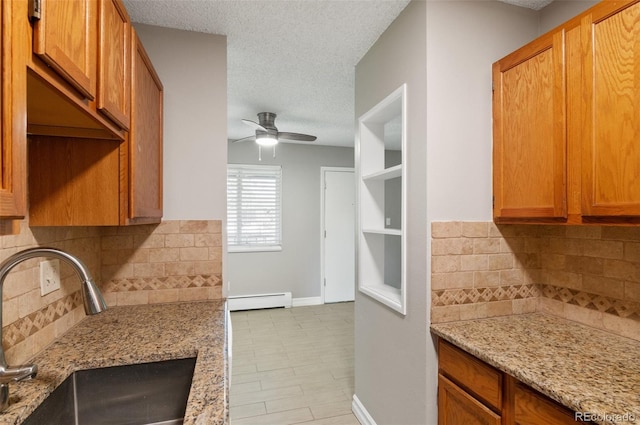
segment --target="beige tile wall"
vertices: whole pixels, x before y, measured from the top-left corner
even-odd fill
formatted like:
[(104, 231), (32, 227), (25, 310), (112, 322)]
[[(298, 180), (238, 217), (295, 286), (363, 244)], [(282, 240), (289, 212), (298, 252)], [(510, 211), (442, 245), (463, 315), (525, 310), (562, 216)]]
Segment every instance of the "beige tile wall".
[[(161, 224), (124, 227), (52, 227), (30, 228), (25, 220), (16, 222), (13, 230), (4, 222), (0, 228), (0, 261), (20, 250), (36, 246), (54, 246), (76, 255), (87, 265), (102, 290), (108, 305), (140, 304), (221, 298), (222, 278), (222, 249), (221, 220), (207, 221), (168, 221)], [(13, 364), (23, 363), (82, 319), (85, 315), (79, 290), (79, 282), (72, 270), (61, 263), (61, 289), (42, 297), (39, 288), (39, 259), (32, 259), (17, 266), (8, 276), (4, 285), (2, 299), (2, 340), (8, 363)]]
[(432, 292), (432, 309), (431, 318), (434, 323), (536, 311), (538, 289), (530, 274), (526, 272), (527, 267), (536, 266), (539, 261), (536, 247), (529, 244), (523, 235), (513, 233), (507, 237), (503, 236), (495, 225), (485, 222), (433, 222), (432, 227), (432, 274), (431, 278)]
[(105, 283), (103, 292), (108, 305), (125, 305), (213, 299), (222, 298), (222, 238), (220, 221), (166, 221), (157, 226), (140, 226), (118, 227), (105, 229), (101, 242), (102, 276)]
[(496, 225), (490, 222), (450, 222), (434, 223), (432, 227), (432, 321), (439, 322), (534, 311), (543, 311), (636, 339), (640, 339), (640, 229), (633, 227), (573, 226)]

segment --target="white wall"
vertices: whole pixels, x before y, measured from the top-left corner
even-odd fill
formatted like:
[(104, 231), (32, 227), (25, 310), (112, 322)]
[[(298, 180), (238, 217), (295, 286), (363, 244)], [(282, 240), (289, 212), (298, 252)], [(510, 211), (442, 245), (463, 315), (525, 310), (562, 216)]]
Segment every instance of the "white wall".
[(164, 220), (211, 219), (226, 220), (226, 162), (227, 140), (227, 90), (226, 37), (222, 36), (169, 29), (136, 23), (135, 27), (164, 85), (164, 185), (163, 190)]
[(247, 142), (243, 143), (230, 143), (228, 150), (228, 164), (258, 164), (282, 166), (283, 237), (282, 252), (228, 253), (225, 277), (229, 284), (229, 296), (290, 291), (295, 298), (321, 297), (320, 279), (321, 273), (320, 237), (321, 231), (321, 177), (320, 166), (354, 167), (354, 152), (352, 148), (348, 148), (294, 144), (278, 144), (276, 152), (276, 159), (272, 158), (271, 148), (263, 149), (262, 161), (258, 161), (258, 149), (255, 143)]
[(427, 385), (425, 361), (436, 361), (434, 352), (427, 360), (427, 294), (426, 247), (427, 243), (426, 188), (426, 39), (425, 1), (413, 1), (400, 15), (377, 41), (356, 67), (355, 119), (363, 114), (404, 83), (407, 83), (407, 162), (405, 170), (408, 185), (406, 235), (408, 247), (406, 277), (407, 315), (403, 316), (361, 293), (356, 292), (355, 317), (355, 392), (360, 402), (378, 424), (432, 424), (435, 417), (435, 382)]
[(404, 318), (362, 294), (357, 294), (355, 323), (356, 337), (356, 395), (378, 424), (437, 424), (437, 358), (427, 325), (429, 316), (430, 232), (427, 224), (434, 220), (491, 220), (491, 63), (538, 35), (538, 13), (493, 1), (452, 2), (448, 1), (413, 1), (365, 56), (356, 68), (356, 118), (405, 81), (408, 86), (408, 185), (406, 234), (408, 238), (407, 271), (408, 314)]
[(429, 172), (428, 192), (429, 200), (429, 220), (451, 220), (490, 221), (492, 216), (492, 63), (538, 36), (538, 12), (494, 1), (428, 1), (427, 6), (427, 99), (428, 145), (427, 165)]

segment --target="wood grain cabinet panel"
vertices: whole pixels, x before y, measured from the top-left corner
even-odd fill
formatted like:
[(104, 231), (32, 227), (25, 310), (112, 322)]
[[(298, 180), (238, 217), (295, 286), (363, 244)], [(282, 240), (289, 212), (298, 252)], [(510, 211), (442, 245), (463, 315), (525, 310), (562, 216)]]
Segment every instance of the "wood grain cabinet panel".
[(445, 340), (438, 339), (438, 364), (439, 368), (438, 389), (438, 425), (472, 425), (490, 424), (513, 425), (573, 425), (587, 423), (574, 420), (574, 413), (570, 410), (530, 388), (513, 377), (496, 369)]
[(438, 384), (438, 425), (501, 425), (501, 417), (486, 407), (452, 382), (442, 375), (439, 375)]
[(162, 170), (163, 134), (163, 86), (143, 46), (134, 31), (132, 31), (132, 116), (128, 147), (129, 185), (129, 219), (158, 221), (162, 216)]
[(494, 90), (494, 157), (494, 221), (499, 223), (516, 222), (556, 222), (570, 224), (640, 224), (640, 118), (640, 29), (640, 3), (636, 0), (601, 2), (494, 64), (493, 68)]
[(25, 70), (28, 47), (26, 43), (26, 35), (20, 32), (25, 29), (17, 23), (17, 4), (11, 0), (0, 0), (0, 68), (1, 72), (0, 95), (0, 148), (2, 153), (0, 157), (0, 218), (23, 218), (26, 212), (26, 122), (24, 118), (24, 112), (26, 108), (26, 75)]
[(582, 19), (582, 42), (584, 66), (583, 88), (585, 100), (583, 145), (582, 192), (582, 214), (588, 216), (611, 217), (640, 216), (640, 123), (640, 42), (640, 3), (635, 2), (602, 2)]
[(493, 66), (494, 93), (493, 98), (494, 124), (494, 218), (498, 221), (507, 218), (534, 218), (554, 220), (566, 219), (566, 152), (564, 30), (544, 36), (497, 62)]
[(580, 424), (585, 422), (575, 420), (573, 412), (561, 406), (544, 396), (539, 394), (528, 388), (522, 385), (515, 385), (515, 425), (546, 425), (550, 424), (559, 425), (573, 425)]
[(459, 385), (465, 388), (465, 390), (488, 405), (499, 411), (502, 407), (502, 373), (449, 343), (445, 341), (440, 340), (439, 347), (439, 367), (441, 372)]
[(131, 59), (130, 46), (131, 26), (129, 16), (121, 0), (99, 0), (99, 27), (97, 109), (124, 130), (129, 130), (130, 122), (131, 86)]
[(96, 92), (96, 58), (97, 36), (97, 13), (95, 0), (41, 0), (41, 18), (34, 23), (33, 52), (58, 73), (87, 99), (94, 100)]

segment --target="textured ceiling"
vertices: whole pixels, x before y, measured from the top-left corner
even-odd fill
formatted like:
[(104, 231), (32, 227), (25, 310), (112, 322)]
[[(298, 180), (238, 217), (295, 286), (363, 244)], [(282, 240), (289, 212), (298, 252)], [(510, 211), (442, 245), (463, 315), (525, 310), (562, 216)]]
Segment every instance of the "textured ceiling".
[(377, 39), (406, 6), (410, 0), (270, 0), (255, 1), (235, 0), (124, 0), (133, 21), (153, 25), (201, 32), (226, 35), (228, 44), (228, 138), (234, 140), (251, 135), (253, 130), (241, 122), (242, 117), (257, 121), (257, 113), (265, 111), (277, 113), (276, 125), (280, 131), (305, 133), (317, 136), (316, 144), (340, 146), (353, 146), (354, 132), (354, 84), (355, 66)]
[(549, 4), (554, 0), (499, 0), (505, 3), (528, 8), (535, 10), (540, 10)]

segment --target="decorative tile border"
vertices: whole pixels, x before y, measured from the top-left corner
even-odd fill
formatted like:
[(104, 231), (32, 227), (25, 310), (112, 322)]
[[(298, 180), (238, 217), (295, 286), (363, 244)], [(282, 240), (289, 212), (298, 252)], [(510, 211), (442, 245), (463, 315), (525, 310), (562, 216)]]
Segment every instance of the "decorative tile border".
[(640, 303), (622, 300), (582, 291), (575, 290), (563, 287), (558, 287), (551, 285), (540, 285), (540, 291), (541, 295), (547, 298), (589, 309), (618, 316), (624, 318), (640, 321)]
[(80, 291), (77, 291), (72, 294), (65, 297), (6, 326), (2, 330), (2, 343), (5, 348), (12, 347), (54, 322), (83, 304)]
[(539, 296), (539, 289), (537, 285), (530, 284), (524, 285), (517, 285), (493, 287), (462, 289), (438, 290), (432, 292), (432, 305), (437, 307), (442, 306), (446, 306), (478, 303), (529, 298), (534, 298)]
[(189, 288), (215, 287), (222, 286), (222, 279), (221, 274), (214, 274), (212, 275), (176, 276), (140, 278), (116, 279), (109, 281), (104, 288), (105, 292), (122, 292), (146, 290), (178, 289)]
[(519, 299), (543, 297), (624, 318), (640, 321), (640, 303), (631, 301), (621, 300), (597, 294), (551, 285), (530, 285), (515, 285), (504, 287), (493, 287), (462, 289), (440, 290), (432, 291), (432, 306), (439, 307)]

